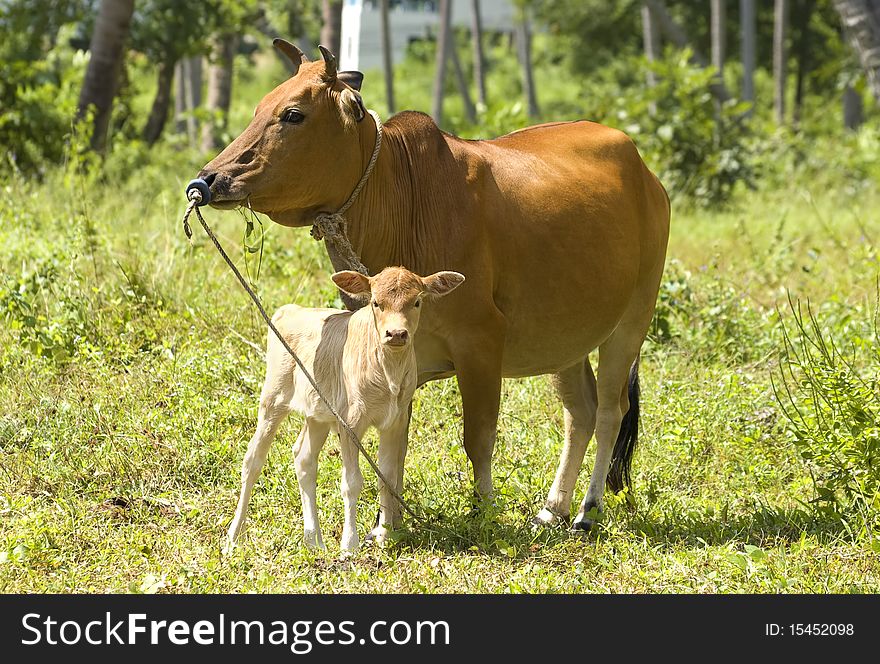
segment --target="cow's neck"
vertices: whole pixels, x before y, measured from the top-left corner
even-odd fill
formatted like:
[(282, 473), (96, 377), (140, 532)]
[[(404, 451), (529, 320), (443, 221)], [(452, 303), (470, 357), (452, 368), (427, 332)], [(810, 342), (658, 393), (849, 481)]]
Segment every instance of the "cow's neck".
[[(418, 242), (418, 237), (432, 237), (423, 226), (429, 222), (419, 214), (419, 201), (429, 193), (423, 190), (432, 183), (420, 182), (419, 192), (413, 191), (414, 154), (404, 129), (393, 122), (386, 125), (380, 153), (371, 176), (355, 202), (345, 215), (349, 240), (355, 252), (371, 274), (376, 274), (386, 266), (401, 265), (416, 271), (424, 268), (426, 248)], [(362, 166), (366, 168), (375, 143), (375, 125), (371, 122), (363, 127), (360, 135)], [(328, 252), (335, 269), (354, 269), (328, 245)], [(420, 135), (416, 140), (424, 140)]]

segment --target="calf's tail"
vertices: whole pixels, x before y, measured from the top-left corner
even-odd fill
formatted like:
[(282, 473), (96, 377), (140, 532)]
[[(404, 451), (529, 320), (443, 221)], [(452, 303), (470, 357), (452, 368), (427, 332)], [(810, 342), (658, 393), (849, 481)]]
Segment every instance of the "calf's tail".
[(630, 472), (632, 458), (638, 439), (639, 409), (640, 390), (638, 374), (639, 364), (638, 356), (629, 370), (628, 387), (629, 408), (622, 420), (617, 439), (613, 448), (611, 464), (606, 480), (606, 488), (613, 492), (618, 492), (631, 483)]

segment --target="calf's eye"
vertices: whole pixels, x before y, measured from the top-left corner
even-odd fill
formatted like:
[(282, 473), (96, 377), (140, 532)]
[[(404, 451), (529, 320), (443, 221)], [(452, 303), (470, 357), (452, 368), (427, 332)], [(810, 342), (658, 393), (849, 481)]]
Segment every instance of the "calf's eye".
[(372, 304), (374, 308), (379, 308), (379, 305), (377, 301), (373, 301)]
[(415, 309), (416, 308), (419, 308), (421, 304), (421, 302), (420, 301), (416, 301), (414, 304)]
[(299, 111), (295, 109), (288, 109), (281, 114), (280, 118), (282, 122), (293, 124), (300, 124), (306, 117)]

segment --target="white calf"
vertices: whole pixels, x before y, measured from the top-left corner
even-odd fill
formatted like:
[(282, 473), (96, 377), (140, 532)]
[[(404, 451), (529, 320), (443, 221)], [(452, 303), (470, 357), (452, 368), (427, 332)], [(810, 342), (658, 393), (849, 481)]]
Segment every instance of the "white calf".
[[(349, 271), (339, 272), (331, 277), (340, 289), (358, 298), (370, 297), (370, 305), (356, 311), (304, 308), (292, 304), (281, 307), (273, 316), (273, 323), (315, 379), (321, 391), (360, 439), (369, 427), (374, 425), (380, 434), (379, 465), (382, 472), (398, 491), (402, 489), (402, 461), (406, 451), (383, 449), (383, 440), (400, 441), (401, 427), (405, 437), (410, 403), (416, 386), (417, 372), (412, 340), (417, 328), (423, 300), (447, 294), (463, 282), (465, 277), (455, 272), (440, 272), (423, 278), (401, 267), (389, 267), (373, 278)], [(354, 551), (359, 544), (356, 522), (356, 503), (363, 484), (358, 451), (270, 329), (267, 345), (267, 370), (260, 401), (257, 429), (249, 444), (242, 468), (242, 487), (237, 509), (227, 536), (229, 546), (237, 539), (243, 527), (253, 486), (263, 466), (278, 427), (292, 409), (302, 414), (306, 420), (293, 449), (303, 509), (305, 544), (323, 547), (316, 502), (318, 456), (331, 430), (339, 434), (343, 476), (341, 486), (345, 510), (341, 549)], [(393, 501), (387, 488), (380, 481), (380, 505), (387, 510)]]

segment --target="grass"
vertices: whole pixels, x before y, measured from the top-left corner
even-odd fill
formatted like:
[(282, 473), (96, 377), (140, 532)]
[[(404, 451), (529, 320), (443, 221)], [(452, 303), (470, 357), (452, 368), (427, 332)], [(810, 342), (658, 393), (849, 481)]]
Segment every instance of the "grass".
[[(808, 299), (844, 343), (868, 318), (876, 292), (879, 192), (873, 187), (853, 195), (843, 187), (811, 189), (811, 182), (792, 183), (788, 190), (742, 194), (730, 209), (705, 212), (676, 207), (667, 269), (654, 334), (644, 347), (642, 436), (634, 464), (632, 501), (612, 495), (603, 522), (586, 539), (558, 527), (534, 534), (527, 525), (548, 491), (561, 448), (561, 407), (545, 377), (505, 381), (495, 465), (496, 502), (482, 516), (470, 517), (470, 468), (463, 450), (460, 400), (454, 380), (428, 384), (416, 394), (405, 495), (432, 520), (430, 529), (408, 523), (394, 545), (342, 559), (333, 540), (341, 534), (340, 462), (333, 442), (324, 450), (319, 471), (319, 507), (329, 551), (320, 554), (301, 547), (301, 513), (290, 447), (299, 422), (294, 415), (282, 429), (253, 497), (249, 527), (237, 551), (225, 558), (219, 550), (237, 498), (239, 467), (256, 419), (265, 329), (198, 227), (191, 247), (180, 230), (184, 184), (203, 162), (200, 156), (159, 145), (134, 176), (122, 182), (89, 180), (58, 169), (43, 184), (10, 177), (0, 198), (0, 564), (2, 592), (876, 592), (880, 563), (869, 538), (851, 531), (836, 516), (811, 509), (814, 487), (783, 422), (770, 382), (784, 344), (780, 321), (788, 295)], [(310, 306), (338, 305), (328, 258), (307, 233), (268, 224), (259, 291), (270, 309), (291, 300)], [(241, 218), (209, 211), (209, 220), (241, 265)], [(363, 535), (375, 516), (375, 480), (367, 473), (359, 524)], [(577, 487), (582, 496), (590, 469), (591, 447)]]

